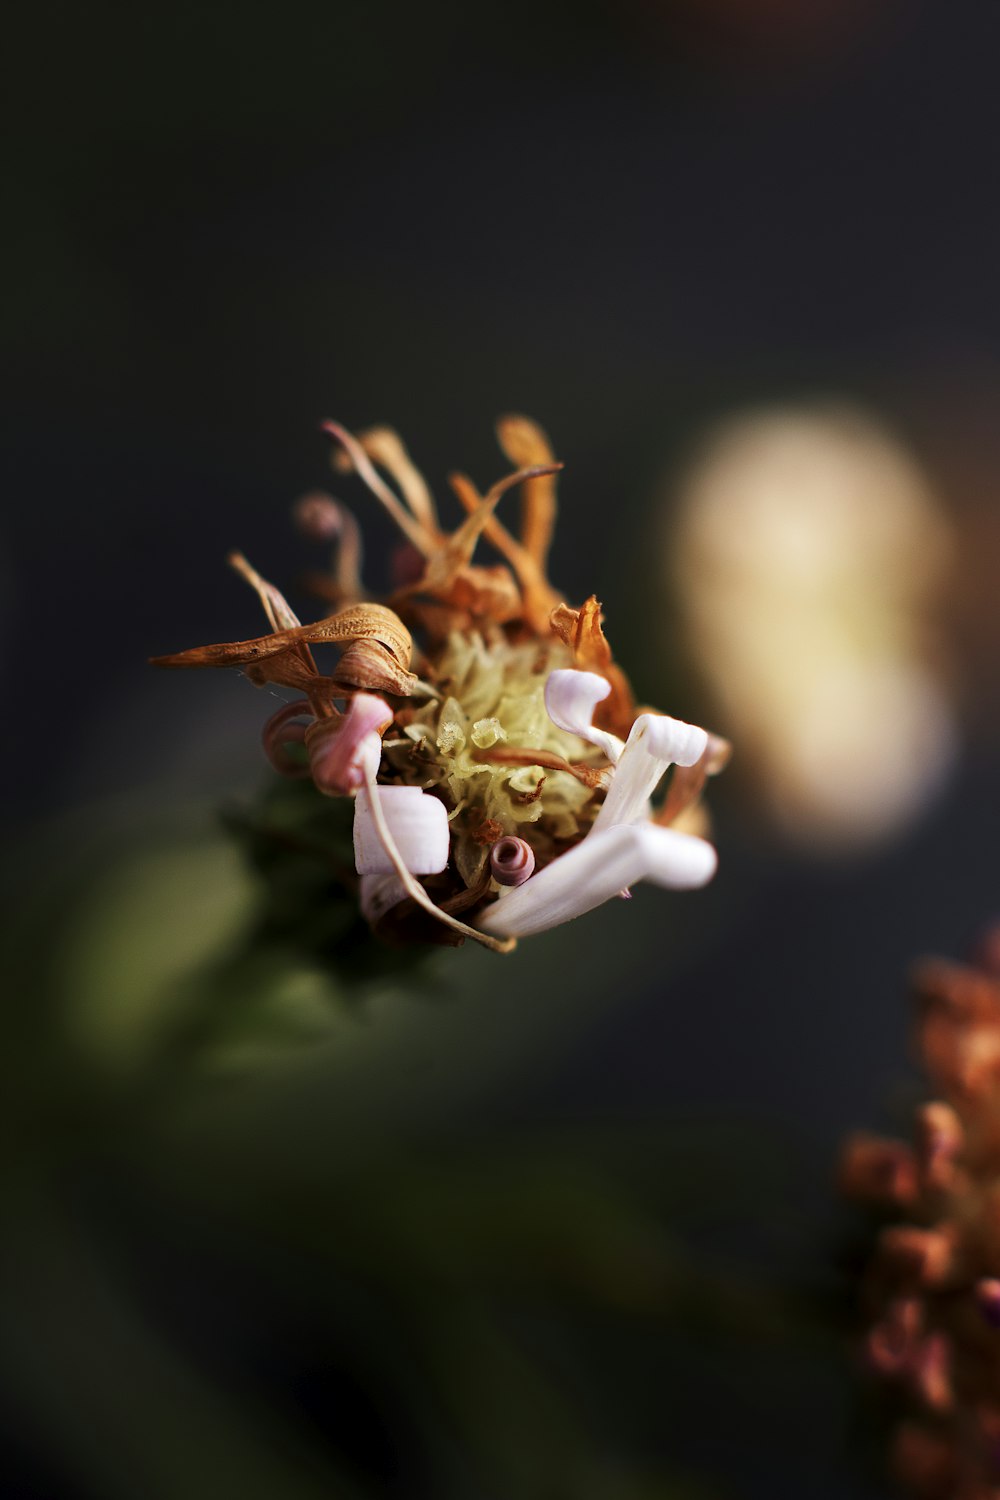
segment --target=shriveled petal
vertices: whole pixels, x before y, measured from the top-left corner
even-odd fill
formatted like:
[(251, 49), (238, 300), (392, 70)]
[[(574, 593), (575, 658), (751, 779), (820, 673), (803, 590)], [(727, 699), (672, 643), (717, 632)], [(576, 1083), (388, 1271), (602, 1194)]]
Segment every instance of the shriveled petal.
[(593, 831), (579, 844), (523, 884), (504, 892), (478, 923), (487, 932), (512, 937), (527, 936), (561, 924), (594, 909), (642, 879), (669, 889), (691, 889), (705, 885), (716, 871), (717, 859), (713, 846), (698, 838), (644, 822), (636, 824), (618, 824), (601, 833)]
[(617, 736), (594, 727), (592, 721), (598, 704), (606, 699), (612, 691), (611, 682), (596, 673), (571, 669), (555, 669), (548, 675), (545, 688), (545, 704), (549, 717), (557, 727), (578, 736), (600, 748), (610, 761), (617, 762), (623, 750), (623, 743)]
[(647, 818), (649, 799), (670, 764), (689, 766), (697, 762), (707, 748), (708, 736), (705, 730), (664, 715), (642, 714), (636, 719), (617, 764), (611, 784), (588, 838), (619, 824), (632, 823)]
[[(413, 786), (377, 787), (381, 810), (404, 863), (413, 875), (426, 875), (439, 873), (447, 867), (450, 847), (450, 832), (446, 808), (439, 799)], [(382, 843), (373, 819), (367, 786), (362, 786), (357, 794), (353, 829), (356, 869), (361, 876), (395, 874), (395, 869)]]

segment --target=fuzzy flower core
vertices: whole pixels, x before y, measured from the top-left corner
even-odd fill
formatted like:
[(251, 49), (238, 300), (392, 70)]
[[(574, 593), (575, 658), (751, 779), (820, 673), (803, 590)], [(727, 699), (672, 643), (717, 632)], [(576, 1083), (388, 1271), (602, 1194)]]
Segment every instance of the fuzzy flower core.
[(480, 882), (493, 844), (505, 835), (529, 836), (536, 858), (548, 863), (562, 844), (582, 838), (592, 824), (600, 804), (593, 790), (567, 771), (496, 759), (522, 746), (571, 762), (598, 768), (606, 763), (597, 751), (579, 737), (556, 727), (545, 709), (545, 684), (552, 668), (569, 666), (573, 658), (563, 644), (510, 643), (501, 639), (488, 646), (479, 634), (452, 634), (437, 664), (437, 681), (446, 698), (428, 701), (414, 710), (415, 718), (403, 727), (403, 743), (394, 740), (385, 746), (386, 759), (404, 782), (438, 792), (452, 813), (454, 867), (468, 888)]

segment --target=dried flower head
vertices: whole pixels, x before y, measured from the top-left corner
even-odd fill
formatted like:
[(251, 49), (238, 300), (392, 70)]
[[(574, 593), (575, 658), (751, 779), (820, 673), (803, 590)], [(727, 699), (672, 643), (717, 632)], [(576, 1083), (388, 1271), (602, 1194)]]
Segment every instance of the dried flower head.
[(994, 1500), (1000, 1493), (1000, 970), (999, 928), (975, 967), (928, 960), (915, 971), (918, 1053), (938, 1097), (917, 1110), (912, 1143), (857, 1135), (846, 1146), (842, 1161), (842, 1186), (852, 1196), (880, 1208), (886, 1217), (864, 1283), (871, 1323), (866, 1338), (867, 1363), (893, 1388), (901, 1411), (893, 1442), (893, 1463), (900, 1479), (914, 1494), (933, 1500)]
[[(263, 733), (264, 750), (276, 771), (311, 778), (322, 794), (355, 798), (354, 843), (362, 909), (372, 926), (390, 936), (412, 928), (415, 909), (452, 941), (469, 937), (503, 952), (519, 937), (568, 921), (646, 878), (666, 888), (698, 887), (711, 879), (717, 860), (711, 843), (672, 824), (693, 819), (706, 778), (721, 769), (729, 754), (725, 741), (665, 715), (637, 711), (627, 679), (612, 659), (596, 597), (572, 609), (547, 580), (546, 562), (555, 519), (557, 464), (543, 432), (525, 417), (507, 417), (498, 424), (499, 445), (516, 469), (482, 495), (465, 475), (453, 475), (450, 483), (467, 517), (451, 532), (443, 527), (430, 491), (395, 432), (378, 427), (356, 436), (328, 421), (335, 468), (357, 474), (396, 524), (402, 539), (392, 562), (394, 592), (380, 603), (365, 598), (359, 528), (341, 504), (314, 492), (297, 505), (296, 520), (307, 536), (334, 549), (330, 570), (311, 581), (333, 612), (303, 625), (280, 593), (237, 553), (229, 560), (259, 595), (271, 632), (254, 639), (201, 647), (155, 660), (167, 667), (239, 667), (255, 684), (274, 683), (303, 694), (271, 717)], [(495, 514), (502, 496), (520, 490), (520, 529), (516, 538)], [(328, 675), (320, 672), (313, 648), (330, 645), (341, 653)], [(649, 800), (670, 766), (677, 767), (657, 813)], [(490, 565), (473, 560), (483, 538), (502, 559)]]

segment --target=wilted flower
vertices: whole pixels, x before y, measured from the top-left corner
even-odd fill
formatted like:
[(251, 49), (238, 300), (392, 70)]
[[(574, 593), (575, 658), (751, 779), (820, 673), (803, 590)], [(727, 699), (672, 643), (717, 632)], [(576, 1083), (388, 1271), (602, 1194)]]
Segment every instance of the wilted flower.
[(913, 1493), (938, 1500), (988, 1500), (1000, 1494), (1000, 962), (1000, 931), (984, 947), (977, 967), (928, 960), (915, 973), (919, 1055), (938, 1097), (918, 1108), (912, 1143), (857, 1135), (846, 1145), (842, 1165), (842, 1186), (851, 1196), (877, 1206), (887, 1216), (864, 1284), (871, 1322), (865, 1347), (870, 1368), (893, 1386), (903, 1414), (894, 1436), (894, 1468)]
[[(568, 921), (645, 879), (669, 888), (701, 887), (715, 873), (716, 852), (706, 840), (671, 824), (693, 813), (707, 776), (721, 769), (729, 752), (725, 742), (699, 728), (636, 707), (627, 680), (612, 658), (596, 597), (571, 609), (547, 580), (546, 561), (555, 518), (555, 463), (545, 435), (525, 417), (508, 417), (497, 427), (501, 446), (517, 469), (482, 496), (464, 475), (450, 478), (467, 518), (451, 533), (442, 528), (431, 493), (395, 433), (381, 427), (356, 436), (329, 422), (336, 467), (355, 470), (395, 522), (403, 539), (391, 563), (396, 589), (384, 603), (363, 599), (359, 528), (343, 507), (322, 494), (310, 494), (296, 508), (305, 533), (334, 547), (333, 569), (312, 583), (337, 608), (315, 623), (302, 625), (281, 594), (237, 554), (230, 561), (259, 594), (272, 633), (156, 659), (161, 666), (239, 666), (252, 681), (294, 688), (304, 695), (273, 714), (264, 732), (265, 751), (277, 771), (310, 778), (325, 795), (355, 798), (354, 846), (362, 909), (372, 926), (392, 934), (420, 908), (459, 941), (466, 936), (505, 952), (516, 938)], [(521, 535), (516, 539), (494, 514), (503, 494), (521, 489)], [(341, 653), (330, 675), (320, 673), (312, 648), (330, 643)], [(489, 541), (504, 562), (488, 566), (472, 561), (479, 538)], [(654, 813), (649, 800), (671, 765), (675, 768), (662, 806)]]

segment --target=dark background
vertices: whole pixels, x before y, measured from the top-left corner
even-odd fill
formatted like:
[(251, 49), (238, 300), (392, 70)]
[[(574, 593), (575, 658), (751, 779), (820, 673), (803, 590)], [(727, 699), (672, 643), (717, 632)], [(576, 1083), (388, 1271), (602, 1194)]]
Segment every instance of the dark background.
[[(641, 700), (660, 701), (677, 668), (661, 619), (667, 569), (658, 549), (671, 478), (707, 424), (745, 405), (834, 394), (867, 403), (922, 457), (965, 544), (954, 617), (965, 739), (961, 767), (943, 801), (892, 847), (833, 866), (781, 847), (738, 795), (719, 792), (720, 881), (701, 901), (687, 957), (663, 959), (652, 904), (643, 905), (635, 948), (620, 912), (597, 930), (620, 951), (601, 1004), (493, 1068), (474, 1115), (505, 1139), (549, 1128), (621, 1131), (675, 1118), (760, 1130), (789, 1161), (775, 1197), (714, 1224), (756, 1263), (831, 1276), (838, 1232), (831, 1180), (836, 1142), (848, 1127), (884, 1122), (907, 1089), (905, 971), (918, 951), (963, 953), (994, 909), (998, 813), (991, 598), (1000, 364), (997, 11), (987, 3), (636, 3), (386, 7), (324, 4), (33, 8), (8, 30), (4, 338), (8, 464), (0, 540), (7, 816), (16, 861), (44, 854), (96, 880), (119, 858), (123, 827), (187, 816), (257, 775), (256, 735), (268, 704), (236, 677), (156, 677), (145, 656), (256, 632), (255, 603), (221, 563), (234, 544), (282, 583), (311, 561), (286, 520), (294, 496), (330, 479), (319, 419), (395, 425), (438, 492), (455, 466), (489, 484), (503, 469), (491, 432), (497, 413), (524, 409), (544, 424), (567, 466), (553, 573), (573, 599), (597, 589)], [(832, 1357), (808, 1388), (819, 1418), (793, 1441), (779, 1403), (767, 1414), (745, 1396), (760, 1374), (657, 1372), (666, 1406), (692, 1385), (690, 1426), (665, 1446), (727, 1494), (863, 1496), (874, 1482), (849, 1455), (850, 1374)], [(17, 1439), (16, 1483), (40, 1494), (103, 1494), (37, 1410), (30, 1440)], [(586, 934), (575, 945), (518, 957), (517, 1004), (531, 1007), (547, 985), (573, 990)], [(371, 557), (388, 535), (371, 509), (362, 511)], [(404, 1468), (384, 1493), (424, 1493)], [(773, 1248), (775, 1201), (791, 1215)], [(663, 707), (695, 717), (697, 697)]]

